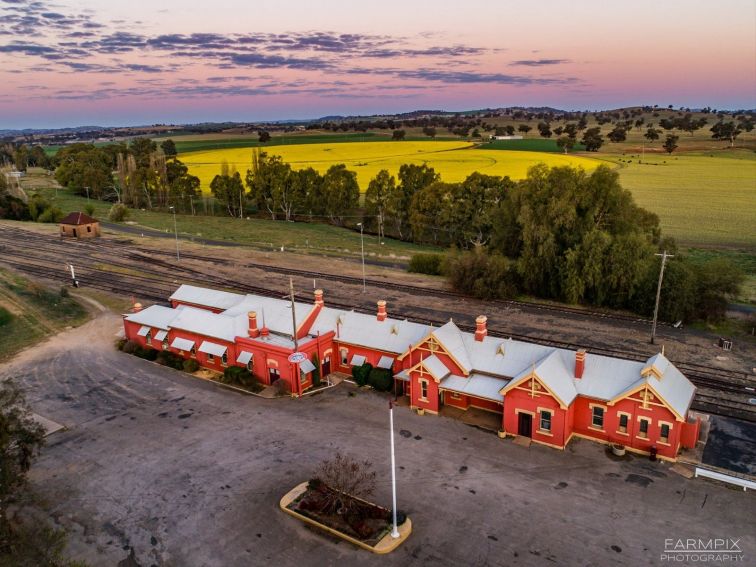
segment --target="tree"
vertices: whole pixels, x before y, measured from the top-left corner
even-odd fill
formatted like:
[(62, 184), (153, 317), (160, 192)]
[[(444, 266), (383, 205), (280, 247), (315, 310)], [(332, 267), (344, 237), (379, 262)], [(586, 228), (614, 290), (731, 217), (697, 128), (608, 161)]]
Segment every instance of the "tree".
[(23, 394), (12, 381), (0, 381), (0, 552), (4, 551), (11, 544), (12, 529), (7, 516), (8, 506), (19, 496), (19, 492), (26, 482), (26, 476), (36, 455), (44, 442), (44, 429), (32, 419), (30, 411)]
[(674, 150), (678, 148), (677, 141), (679, 140), (679, 136), (675, 135), (667, 135), (666, 139), (662, 147), (668, 152), (666, 153), (671, 154)]
[(405, 130), (401, 129), (397, 129), (399, 130), (394, 130), (392, 133), (392, 140), (404, 140), (406, 134)]
[(581, 142), (585, 147), (587, 151), (592, 151), (594, 152), (598, 151), (603, 144), (604, 140), (602, 135), (600, 133), (600, 127), (595, 127), (586, 130), (583, 135)]
[(88, 194), (93, 198), (102, 198), (105, 188), (113, 184), (112, 170), (108, 154), (101, 149), (89, 144), (78, 143), (61, 149), (56, 156), (56, 160), (59, 164), (55, 172), (55, 178), (60, 184), (74, 190), (75, 194), (84, 195)]
[(324, 491), (323, 495), (326, 499), (326, 505), (323, 512), (327, 514), (337, 514), (347, 515), (359, 504), (359, 500), (367, 500), (375, 491), (376, 474), (370, 461), (358, 461), (338, 452), (333, 458), (322, 462), (315, 474), (316, 481), (322, 482), (329, 490)]
[(741, 132), (741, 128), (731, 121), (726, 123), (720, 120), (720, 121), (713, 125), (710, 130), (712, 133), (712, 138), (717, 140), (730, 141), (730, 147), (734, 147), (734, 141)]
[(428, 126), (425, 126), (422, 131), (425, 135), (431, 138), (435, 138), (435, 137), (437, 133), (436, 128)]
[(365, 196), (365, 209), (368, 216), (375, 218), (378, 228), (378, 236), (381, 243), (385, 235), (384, 226), (388, 203), (390, 196), (396, 189), (396, 179), (385, 169), (378, 172), (375, 178), (370, 181)]
[(149, 138), (134, 138), (129, 145), (129, 151), (134, 157), (137, 167), (141, 169), (148, 169), (150, 165), (150, 156), (157, 151), (157, 144)]
[(258, 132), (258, 141), (261, 143), (265, 143), (269, 141), (270, 141), (271, 137), (270, 133), (264, 130), (262, 130)]
[(228, 213), (232, 217), (239, 217), (243, 211), (244, 189), (240, 174), (236, 171), (231, 172), (227, 168), (223, 168), (221, 174), (215, 176), (210, 184), (211, 193), (221, 205), (225, 207)]
[(390, 192), (387, 202), (387, 218), (393, 222), (397, 236), (401, 239), (409, 239), (410, 235), (409, 228), (409, 218), (413, 195), (422, 188), (438, 180), (439, 176), (432, 167), (426, 165), (404, 164), (400, 167), (398, 176), (399, 184)]
[(531, 129), (532, 131), (532, 127), (526, 124), (520, 124), (518, 127), (518, 131), (522, 132), (525, 136)]
[(161, 148), (166, 157), (174, 157), (177, 155), (177, 151), (175, 143), (172, 139), (167, 139), (161, 143)]
[(656, 129), (652, 126), (650, 126), (647, 130), (644, 136), (650, 142), (652, 142), (659, 139), (660, 135), (660, 130)]
[(609, 140), (614, 143), (618, 143), (626, 140), (626, 129), (618, 125), (611, 131), (608, 135)]
[(550, 126), (550, 124), (545, 122), (541, 122), (539, 123), (538, 123), (537, 127), (541, 136), (545, 138), (549, 138), (552, 136), (552, 132)]
[(344, 164), (340, 164), (331, 166), (323, 177), (323, 184), (324, 206), (325, 212), (333, 222), (339, 225), (343, 225), (344, 215), (350, 210), (356, 207), (359, 201), (359, 188), (356, 173), (347, 169)]
[(556, 141), (557, 146), (563, 149), (565, 154), (574, 147), (575, 143), (575, 139), (571, 138), (568, 136), (560, 136)]
[(291, 167), (283, 161), (280, 156), (270, 156), (265, 152), (255, 149), (252, 156), (252, 168), (246, 173), (246, 184), (250, 191), (250, 195), (260, 210), (267, 210), (273, 221), (280, 210), (287, 216), (287, 220), (290, 220), (295, 200), (292, 184), (293, 180)]

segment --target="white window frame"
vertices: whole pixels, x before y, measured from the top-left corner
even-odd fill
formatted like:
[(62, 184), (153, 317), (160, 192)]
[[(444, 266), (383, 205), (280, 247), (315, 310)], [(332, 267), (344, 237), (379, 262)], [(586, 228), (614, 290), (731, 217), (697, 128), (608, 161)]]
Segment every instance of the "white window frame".
[[(538, 409), (539, 415), (538, 431), (552, 433), (553, 411), (546, 409)], [(548, 417), (548, 427), (543, 427), (544, 423), (544, 417), (546, 414)]]
[[(591, 423), (590, 427), (593, 429), (603, 431), (606, 414), (606, 407), (602, 405), (594, 404), (590, 404), (589, 406), (591, 410)], [(595, 411), (600, 409), (601, 413), (600, 419), (601, 421), (600, 425), (596, 425), (596, 420), (597, 416)]]
[(349, 364), (349, 350), (345, 348), (339, 349), (341, 366), (348, 366)]
[[(651, 418), (643, 416), (639, 416), (638, 419), (639, 424), (638, 429), (637, 438), (646, 440), (649, 439), (649, 431), (651, 424)], [(643, 431), (643, 425), (644, 421), (646, 424), (646, 432)]]

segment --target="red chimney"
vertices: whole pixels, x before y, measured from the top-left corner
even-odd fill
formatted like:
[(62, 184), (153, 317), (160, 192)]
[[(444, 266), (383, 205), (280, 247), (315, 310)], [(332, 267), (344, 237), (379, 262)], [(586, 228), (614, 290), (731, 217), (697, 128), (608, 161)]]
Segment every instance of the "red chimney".
[(486, 327), (487, 318), (484, 314), (476, 318), (476, 323), (475, 340), (481, 342), (487, 335), (487, 325)]
[(321, 306), (321, 308), (324, 304), (323, 295), (323, 290), (319, 289), (318, 289), (314, 291), (314, 304), (317, 306)]
[(259, 336), (260, 332), (257, 327), (256, 312), (250, 311), (248, 314), (248, 333), (250, 337), (255, 338)]
[(377, 321), (383, 321), (387, 318), (386, 305), (386, 300), (379, 300), (377, 303)]
[(575, 367), (574, 376), (578, 379), (582, 378), (585, 366), (585, 361), (586, 353), (585, 349), (581, 349), (576, 351), (575, 358)]

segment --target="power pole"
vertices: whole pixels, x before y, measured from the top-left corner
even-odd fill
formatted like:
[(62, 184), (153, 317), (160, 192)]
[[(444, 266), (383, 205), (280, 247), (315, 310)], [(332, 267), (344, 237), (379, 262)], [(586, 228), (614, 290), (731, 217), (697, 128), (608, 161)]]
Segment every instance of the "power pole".
[(657, 289), (655, 305), (653, 318), (651, 338), (650, 343), (655, 344), (655, 338), (660, 297), (665, 265), (668, 258), (673, 258), (675, 255), (668, 254), (665, 249), (662, 254), (655, 254), (656, 256), (660, 256), (662, 259)]
[(294, 352), (298, 352), (298, 344), (296, 328), (295, 302), (293, 280), (290, 276), (290, 294), (292, 317), (292, 337), (294, 345)]

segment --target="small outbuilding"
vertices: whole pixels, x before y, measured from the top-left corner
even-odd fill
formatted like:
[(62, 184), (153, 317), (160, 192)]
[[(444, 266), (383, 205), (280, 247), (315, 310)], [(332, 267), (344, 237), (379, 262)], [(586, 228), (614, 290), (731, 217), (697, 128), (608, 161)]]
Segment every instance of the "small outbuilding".
[(98, 220), (82, 212), (72, 212), (60, 221), (60, 235), (64, 237), (87, 238), (99, 237), (101, 233), (100, 225)]

